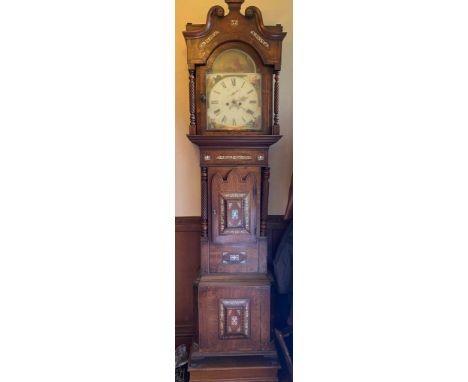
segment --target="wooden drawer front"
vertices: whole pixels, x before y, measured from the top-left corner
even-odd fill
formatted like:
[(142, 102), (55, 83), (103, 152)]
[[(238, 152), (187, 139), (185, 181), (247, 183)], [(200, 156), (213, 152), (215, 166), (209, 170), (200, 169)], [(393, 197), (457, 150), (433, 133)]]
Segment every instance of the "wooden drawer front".
[(210, 273), (226, 273), (249, 272), (259, 272), (258, 261), (258, 248), (256, 242), (254, 245), (232, 246), (212, 246), (210, 250), (209, 269)]
[(270, 299), (269, 286), (201, 286), (199, 290), (199, 349), (201, 353), (206, 352), (236, 353), (248, 351), (260, 351), (269, 349), (269, 327)]

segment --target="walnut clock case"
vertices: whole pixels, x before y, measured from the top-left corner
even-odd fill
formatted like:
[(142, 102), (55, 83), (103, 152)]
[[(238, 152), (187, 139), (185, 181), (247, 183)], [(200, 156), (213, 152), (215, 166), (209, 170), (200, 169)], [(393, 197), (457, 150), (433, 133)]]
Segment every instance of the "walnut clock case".
[(268, 189), (269, 177), (268, 148), (280, 139), (278, 122), (279, 86), (282, 41), (286, 35), (281, 25), (267, 26), (263, 24), (261, 12), (257, 7), (249, 6), (241, 13), (242, 0), (226, 0), (229, 10), (226, 15), (222, 6), (213, 6), (208, 12), (206, 24), (187, 24), (184, 34), (187, 46), (187, 59), (189, 71), (189, 87), (190, 121), (188, 139), (200, 147), (202, 232), (201, 237), (201, 264), (200, 275), (194, 283), (195, 324), (197, 328), (191, 353), (190, 369), (192, 381), (232, 379), (250, 381), (276, 381), (277, 364), (275, 351), (270, 334), (270, 280), (267, 270), (267, 253), (266, 220), (268, 213)]

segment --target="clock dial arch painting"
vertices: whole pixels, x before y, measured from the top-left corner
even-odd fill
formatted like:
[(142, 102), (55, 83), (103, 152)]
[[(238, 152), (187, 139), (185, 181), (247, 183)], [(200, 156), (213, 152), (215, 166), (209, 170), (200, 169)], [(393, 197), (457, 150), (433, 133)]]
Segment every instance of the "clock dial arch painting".
[(205, 64), (196, 68), (197, 86), (201, 95), (197, 115), (197, 127), (201, 134), (213, 135), (238, 133), (251, 134), (271, 134), (271, 108), (272, 100), (271, 95), (273, 75), (271, 67), (264, 65), (258, 54), (249, 45), (242, 42), (227, 42), (215, 48)]
[(211, 70), (206, 75), (207, 113), (207, 130), (261, 130), (261, 73), (257, 73), (256, 64), (247, 53), (239, 49), (227, 49), (220, 53), (213, 62)]

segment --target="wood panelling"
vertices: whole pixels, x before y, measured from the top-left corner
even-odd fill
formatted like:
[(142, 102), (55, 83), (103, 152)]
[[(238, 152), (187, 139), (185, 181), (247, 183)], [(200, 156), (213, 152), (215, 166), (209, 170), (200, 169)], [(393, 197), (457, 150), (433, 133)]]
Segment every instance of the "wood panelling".
[(190, 344), (192, 339), (193, 327), (193, 298), (192, 285), (200, 266), (200, 249), (201, 217), (176, 217), (175, 222), (175, 320), (175, 328), (176, 346), (182, 343)]
[[(176, 298), (175, 305), (175, 330), (176, 346), (182, 343), (189, 345), (191, 344), (193, 331), (193, 282), (197, 276), (198, 270), (200, 266), (200, 247), (201, 225), (201, 217), (175, 217), (175, 294)], [(268, 247), (268, 264), (271, 264), (272, 259), (281, 238), (283, 232), (286, 227), (286, 223), (281, 215), (273, 215), (268, 217), (267, 225)]]

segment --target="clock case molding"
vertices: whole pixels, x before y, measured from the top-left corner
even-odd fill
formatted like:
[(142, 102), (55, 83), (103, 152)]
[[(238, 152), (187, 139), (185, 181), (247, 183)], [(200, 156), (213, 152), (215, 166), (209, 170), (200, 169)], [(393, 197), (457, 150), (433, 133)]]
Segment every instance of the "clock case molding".
[[(195, 381), (203, 368), (203, 359), (207, 357), (248, 356), (263, 356), (271, 359), (270, 367), (261, 366), (266, 373), (270, 373), (267, 380), (276, 381), (277, 357), (271, 338), (270, 327), (270, 294), (271, 280), (267, 268), (267, 241), (266, 224), (268, 213), (269, 176), (268, 153), (269, 147), (280, 139), (279, 130), (279, 82), (282, 42), (286, 34), (281, 25), (264, 26), (260, 10), (254, 6), (247, 7), (243, 15), (240, 10), (244, 0), (226, 0), (229, 10), (226, 15), (224, 8), (218, 5), (210, 7), (205, 24), (187, 24), (183, 34), (186, 40), (189, 75), (189, 95), (190, 115), (188, 139), (200, 147), (202, 228), (200, 241), (201, 259), (200, 275), (194, 282), (195, 335), (190, 357), (191, 378)], [(214, 131), (207, 129), (206, 110), (205, 77), (216, 57), (227, 49), (238, 49), (250, 54), (262, 76), (262, 92), (261, 97), (262, 125), (260, 130), (230, 130)]]
[[(215, 144), (228, 147), (236, 144), (236, 137), (243, 136), (251, 136), (252, 140), (240, 139), (239, 144), (258, 144), (267, 147), (280, 139), (278, 118), (279, 104), (279, 75), (281, 68), (282, 41), (286, 35), (281, 25), (264, 26), (261, 11), (256, 6), (250, 6), (245, 9), (245, 15), (241, 14), (240, 9), (244, 0), (227, 0), (229, 12), (226, 16), (224, 8), (218, 5), (211, 7), (207, 16), (206, 24), (196, 24), (188, 23), (183, 33), (187, 47), (187, 62), (189, 70), (189, 87), (190, 121), (188, 138), (194, 143), (200, 145), (208, 145)], [(211, 66), (216, 57), (224, 51), (233, 48), (243, 50), (249, 54), (262, 74), (262, 110), (263, 114), (261, 131), (208, 131), (206, 124), (206, 109), (205, 78), (206, 72)], [(230, 140), (225, 140), (218, 141), (208, 138), (212, 136), (232, 136)]]

